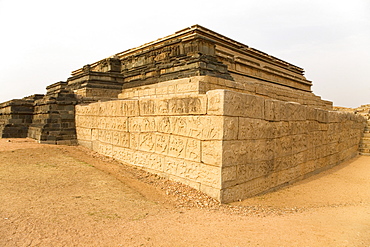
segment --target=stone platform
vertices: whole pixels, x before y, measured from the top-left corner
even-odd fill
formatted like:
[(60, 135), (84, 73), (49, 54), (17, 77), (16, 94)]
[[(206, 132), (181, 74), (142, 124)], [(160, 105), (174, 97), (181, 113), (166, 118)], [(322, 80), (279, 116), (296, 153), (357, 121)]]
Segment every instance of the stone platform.
[(84, 66), (72, 72), (72, 76), (64, 82), (58, 82), (48, 86), (46, 94), (0, 104), (0, 133), (2, 138), (30, 137), (42, 143), (83, 145), (100, 153), (160, 175), (189, 185), (223, 202), (231, 202), (268, 191), (304, 178), (312, 174), (336, 165), (357, 155), (366, 120), (362, 115), (349, 112), (333, 111), (332, 103), (321, 99), (311, 91), (312, 82), (305, 78), (303, 69), (198, 25), (194, 25), (168, 36)]

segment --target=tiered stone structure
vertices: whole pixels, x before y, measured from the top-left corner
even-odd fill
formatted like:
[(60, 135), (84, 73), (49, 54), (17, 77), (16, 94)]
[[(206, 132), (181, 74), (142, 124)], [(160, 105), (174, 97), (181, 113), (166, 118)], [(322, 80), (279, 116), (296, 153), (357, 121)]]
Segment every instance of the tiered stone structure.
[(75, 122), (75, 106), (77, 103), (76, 95), (70, 90), (66, 89), (67, 82), (58, 82), (47, 87), (47, 94), (41, 99), (35, 101), (34, 105), (32, 123), (29, 127), (28, 133), (28, 137), (38, 140), (39, 142), (53, 144), (63, 144), (70, 145), (77, 144)]
[(43, 97), (43, 95), (31, 95), (33, 96), (26, 97), (22, 99), (16, 99), (5, 102), (0, 104), (0, 138), (26, 138), (28, 133), (28, 129), (32, 122), (33, 112), (33, 107), (35, 100), (39, 99)]
[[(366, 121), (364, 117), (351, 113), (333, 111), (332, 104), (313, 94), (311, 90), (312, 83), (305, 78), (303, 69), (230, 39), (203, 27), (195, 25), (153, 42), (123, 52), (76, 70), (67, 81), (54, 84), (48, 87), (46, 96), (28, 102), (28, 121), (21, 121), (28, 136), (42, 142), (61, 144), (79, 144), (116, 159), (160, 175), (189, 185), (223, 202), (231, 202), (271, 190), (303, 178), (356, 156)], [(9, 102), (2, 105), (1, 115), (4, 127), (11, 117), (20, 115), (14, 110), (8, 110)], [(3, 126), (2, 133), (7, 132)]]
[(255, 195), (300, 179), (354, 157), (358, 152), (358, 146), (364, 126), (363, 118), (357, 115), (308, 107), (298, 103), (274, 100), (254, 95), (221, 89), (194, 96), (190, 95), (110, 101), (76, 106), (76, 124), (79, 143), (98, 152), (126, 163), (138, 166), (149, 171), (189, 185), (202, 191), (223, 202), (229, 202)]

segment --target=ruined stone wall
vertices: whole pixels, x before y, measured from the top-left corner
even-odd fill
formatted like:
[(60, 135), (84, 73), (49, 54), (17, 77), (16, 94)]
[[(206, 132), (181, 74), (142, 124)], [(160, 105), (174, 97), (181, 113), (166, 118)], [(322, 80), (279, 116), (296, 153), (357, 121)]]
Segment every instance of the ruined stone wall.
[(109, 101), (76, 106), (76, 122), (78, 143), (103, 154), (112, 157), (125, 163), (131, 164), (168, 178), (187, 184), (223, 202), (229, 202), (255, 195), (303, 178), (311, 173), (333, 166), (358, 154), (358, 146), (364, 127), (365, 121), (361, 116), (315, 108), (297, 103), (274, 100), (260, 96), (225, 90), (212, 90), (204, 94), (160, 96), (148, 98), (142, 97), (137, 99)]

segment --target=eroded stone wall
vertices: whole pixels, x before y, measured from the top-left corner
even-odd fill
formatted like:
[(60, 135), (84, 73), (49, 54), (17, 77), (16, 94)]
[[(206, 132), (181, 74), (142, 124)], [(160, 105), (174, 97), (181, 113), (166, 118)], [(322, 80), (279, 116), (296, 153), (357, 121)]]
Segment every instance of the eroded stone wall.
[(225, 90), (210, 90), (206, 94), (188, 95), (157, 96), (157, 98), (142, 98), (102, 102), (76, 106), (76, 122), (78, 143), (101, 153), (129, 164), (135, 165), (154, 173), (189, 185), (223, 202), (229, 202), (255, 195), (303, 178), (313, 172), (330, 167), (357, 155), (359, 142), (364, 128), (365, 121), (362, 117), (349, 113), (342, 113), (315, 108), (297, 103), (274, 100), (260, 96)]

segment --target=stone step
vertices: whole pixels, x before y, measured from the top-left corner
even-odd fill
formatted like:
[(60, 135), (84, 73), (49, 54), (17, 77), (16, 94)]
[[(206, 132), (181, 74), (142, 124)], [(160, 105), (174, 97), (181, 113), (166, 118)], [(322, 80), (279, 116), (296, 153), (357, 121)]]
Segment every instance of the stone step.
[(370, 148), (370, 144), (364, 143), (360, 143), (360, 148)]
[(360, 152), (369, 153), (370, 153), (370, 148), (369, 147), (367, 148), (360, 147), (359, 150)]
[(370, 138), (362, 138), (362, 139), (361, 143), (368, 144), (370, 144)]
[(361, 145), (359, 146), (359, 150), (369, 150), (370, 152), (370, 145), (365, 146)]

